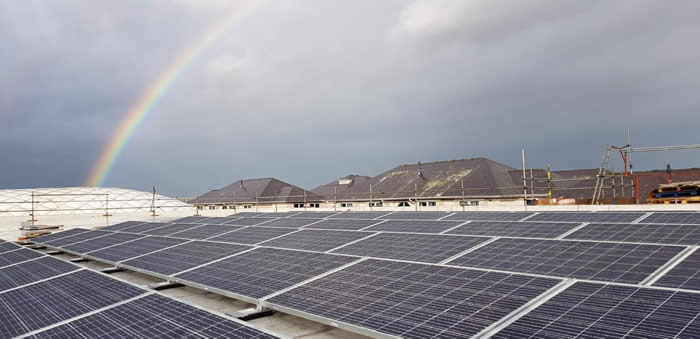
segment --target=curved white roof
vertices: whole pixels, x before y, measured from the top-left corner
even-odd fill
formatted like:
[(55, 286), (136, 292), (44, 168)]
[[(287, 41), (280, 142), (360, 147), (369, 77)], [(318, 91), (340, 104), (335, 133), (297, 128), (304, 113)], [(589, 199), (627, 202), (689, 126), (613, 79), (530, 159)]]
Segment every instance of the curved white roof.
[(32, 209), (32, 204), (36, 215), (89, 214), (104, 214), (107, 209), (111, 215), (138, 212), (150, 212), (154, 206), (157, 212), (173, 211), (186, 208), (193, 208), (193, 206), (176, 199), (157, 194), (154, 201), (153, 193), (127, 189), (95, 187), (65, 187), (61, 188), (15, 189), (0, 190), (0, 216), (30, 216)]

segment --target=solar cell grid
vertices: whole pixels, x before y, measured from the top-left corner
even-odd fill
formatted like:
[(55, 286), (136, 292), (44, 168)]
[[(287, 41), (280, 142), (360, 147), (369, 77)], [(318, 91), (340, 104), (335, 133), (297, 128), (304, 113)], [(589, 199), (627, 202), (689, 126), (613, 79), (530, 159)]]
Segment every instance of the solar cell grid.
[(0, 337), (6, 338), (16, 336), (39, 329), (130, 298), (143, 294), (145, 290), (88, 270), (81, 270), (72, 273), (27, 286), (0, 294)]
[(264, 212), (240, 212), (227, 216), (230, 217), (257, 217), (261, 216), (265, 214)]
[(44, 256), (42, 253), (32, 250), (25, 248), (22, 248), (12, 251), (5, 252), (0, 255), (0, 267), (2, 267), (14, 264), (39, 257)]
[(188, 216), (190, 217), (186, 217), (174, 220), (173, 222), (176, 223), (200, 223), (204, 220), (209, 219), (209, 217), (197, 216)]
[(210, 217), (199, 222), (201, 223), (219, 225), (234, 221), (240, 218), (238, 217)]
[(452, 215), (442, 220), (475, 220), (498, 221), (517, 221), (529, 216), (533, 214), (532, 212), (457, 212)]
[(299, 213), (289, 217), (292, 218), (313, 218), (318, 219), (327, 218), (334, 215), (338, 214), (340, 212), (301, 212)]
[(463, 223), (463, 221), (447, 221), (425, 220), (387, 220), (387, 221), (372, 227), (365, 230), (370, 231), (399, 232), (428, 233), (439, 233), (450, 229)]
[(592, 223), (564, 237), (570, 239), (631, 242), (669, 244), (696, 245), (700, 244), (700, 225), (664, 224), (618, 224)]
[(99, 230), (108, 231), (120, 231), (127, 228), (139, 225), (145, 223), (141, 221), (127, 221), (125, 222), (124, 222), (108, 226), (102, 228)]
[(175, 233), (169, 235), (169, 237), (175, 237), (179, 238), (200, 240), (212, 237), (229, 232), (244, 228), (240, 226), (222, 225), (207, 225), (205, 224), (198, 227)]
[(81, 267), (62, 260), (47, 256), (45, 257), (30, 261), (27, 261), (0, 269), (0, 292), (13, 288), (42, 280), (61, 274), (77, 270)]
[(158, 338), (203, 337), (208, 338), (273, 338), (275, 337), (235, 321), (222, 317), (160, 295), (152, 294), (83, 318), (40, 332), (30, 338), (141, 338), (145, 339)]
[(337, 247), (368, 236), (374, 233), (370, 232), (346, 231), (321, 230), (303, 230), (274, 239), (261, 243), (260, 246), (267, 246), (294, 249), (323, 252), (333, 249)]
[(61, 248), (71, 252), (84, 254), (104, 248), (126, 242), (145, 237), (145, 235), (139, 234), (117, 232), (109, 235), (81, 242), (63, 246)]
[(700, 251), (696, 249), (696, 250), (659, 279), (653, 284), (656, 286), (687, 289), (700, 291)]
[(61, 238), (70, 236), (85, 232), (90, 232), (87, 229), (75, 228), (67, 230), (58, 232), (45, 235), (32, 239), (32, 242), (37, 243), (43, 244), (43, 243)]
[(341, 322), (372, 329), (382, 333), (409, 338), (469, 338), (559, 283), (559, 279), (554, 279), (409, 263), (374, 260), (365, 260), (271, 298), (266, 303), (305, 312), (330, 319), (334, 322)]
[(501, 238), (453, 260), (448, 264), (463, 266), (576, 278), (631, 283), (639, 283), (686, 248), (679, 246), (644, 245), (622, 243), (602, 243), (574, 241)]
[(435, 220), (439, 219), (448, 215), (448, 212), (394, 212), (383, 216), (379, 219), (406, 219)]
[(271, 213), (266, 213), (262, 216), (267, 217), (277, 218), (280, 217), (286, 217), (293, 216), (300, 213), (301, 212), (269, 212)]
[(447, 232), (447, 234), (477, 235), (488, 236), (519, 237), (548, 238), (555, 238), (581, 225), (580, 223), (548, 223), (526, 222), (519, 222), (497, 221), (493, 222), (487, 221), (473, 221)]
[(438, 263), (453, 256), (458, 254), (483, 242), (491, 238), (441, 235), (417, 234), (389, 233), (382, 233), (338, 249), (333, 252), (334, 253), (362, 256), (424, 262), (431, 263)]
[(700, 224), (700, 213), (692, 212), (655, 212), (640, 221), (644, 223), (685, 224)]
[(121, 230), (122, 232), (137, 233), (143, 233), (143, 232), (159, 228), (168, 225), (168, 223), (163, 223), (147, 222), (149, 223), (145, 223), (134, 226), (129, 227)]
[(3, 252), (12, 251), (20, 248), (22, 247), (18, 245), (10, 242), (4, 242), (0, 243), (0, 253), (5, 253)]
[(255, 226), (278, 227), (299, 228), (319, 221), (319, 219), (299, 218), (281, 218), (265, 222)]
[(247, 228), (240, 229), (233, 232), (226, 233), (213, 238), (207, 239), (212, 241), (231, 242), (236, 243), (253, 245), (265, 241), (296, 231), (298, 229), (279, 228), (257, 227), (245, 227)]
[(79, 242), (101, 237), (106, 235), (113, 234), (112, 232), (104, 231), (90, 231), (84, 232), (78, 234), (49, 241), (43, 243), (51, 246), (59, 247)]
[(255, 225), (272, 220), (275, 218), (253, 217), (243, 217), (245, 218), (236, 219), (226, 223), (228, 225), (247, 226), (251, 226)]
[(497, 333), (491, 338), (697, 338), (700, 333), (700, 322), (698, 318), (700, 311), (700, 294), (688, 293), (656, 289), (577, 282)]
[(114, 262), (118, 262), (130, 259), (142, 255), (169, 247), (189, 241), (184, 239), (161, 237), (150, 236), (111, 247), (89, 253), (89, 256)]
[(186, 223), (174, 223), (161, 227), (147, 230), (139, 233), (143, 234), (159, 236), (168, 236), (175, 233), (202, 226), (202, 224)]
[(149, 254), (125, 262), (122, 264), (141, 269), (165, 275), (171, 275), (236, 253), (252, 248), (248, 246), (220, 243), (200, 241), (194, 241)]
[(384, 221), (382, 220), (368, 219), (326, 219), (311, 225), (305, 226), (304, 229), (325, 229), (348, 230), (357, 230), (379, 223)]
[(289, 287), (318, 275), (352, 262), (356, 258), (336, 255), (265, 248), (260, 248), (177, 275), (176, 278), (257, 299)]
[(612, 223), (631, 223), (646, 214), (645, 212), (541, 212), (526, 220), (528, 221), (541, 221), (564, 222), (589, 222)]
[(375, 212), (371, 211), (369, 212), (342, 212), (329, 217), (330, 218), (353, 219), (374, 219), (388, 214), (391, 212)]

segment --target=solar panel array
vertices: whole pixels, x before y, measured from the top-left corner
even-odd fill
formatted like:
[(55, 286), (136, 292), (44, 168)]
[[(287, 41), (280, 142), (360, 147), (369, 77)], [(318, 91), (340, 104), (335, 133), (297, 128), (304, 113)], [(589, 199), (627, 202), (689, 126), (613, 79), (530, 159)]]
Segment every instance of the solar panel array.
[(634, 242), (645, 243), (694, 245), (700, 245), (700, 225), (666, 224), (620, 224), (592, 223), (566, 236), (567, 239), (595, 240), (602, 241)]
[(452, 265), (548, 275), (584, 279), (630, 283), (639, 283), (649, 276), (682, 251), (684, 247), (676, 246), (646, 245), (623, 243), (604, 243), (573, 241), (508, 238), (501, 238), (451, 261)]
[(697, 249), (686, 258), (659, 279), (654, 285), (657, 286), (685, 289), (700, 291), (700, 251)]
[[(193, 286), (372, 336), (393, 335), (409, 338), (442, 337), (622, 337), (696, 337), (700, 330), (700, 310), (696, 307), (700, 290), (700, 250), (696, 250), (700, 225), (693, 224), (698, 213), (618, 212), (501, 212), (306, 212), (239, 214), (226, 218), (185, 220), (198, 225), (183, 230), (174, 225), (134, 224), (112, 228), (116, 233), (98, 236), (73, 231), (76, 242), (56, 235), (38, 243), (61, 250), (47, 242), (58, 243), (75, 253)], [(134, 228), (143, 231), (138, 235), (129, 232)], [(146, 234), (150, 231), (165, 237)], [(108, 246), (107, 238), (116, 242)]]
[(492, 338), (698, 338), (700, 329), (697, 318), (700, 313), (700, 294), (625, 286), (581, 282), (577, 282), (494, 335)]
[(550, 223), (495, 221), (472, 221), (445, 233), (450, 234), (475, 235), (487, 236), (516, 237), (551, 238), (556, 238), (573, 229), (581, 225), (580, 223)]
[[(272, 338), (276, 337), (249, 326), (240, 321), (214, 314), (96, 272), (82, 268), (72, 263), (28, 249), (15, 249), (7, 253), (24, 250), (36, 253), (39, 258), (14, 262), (0, 270), (0, 337), (61, 338), (115, 337), (126, 338), (183, 337)], [(0, 241), (2, 248), (12, 247)]]

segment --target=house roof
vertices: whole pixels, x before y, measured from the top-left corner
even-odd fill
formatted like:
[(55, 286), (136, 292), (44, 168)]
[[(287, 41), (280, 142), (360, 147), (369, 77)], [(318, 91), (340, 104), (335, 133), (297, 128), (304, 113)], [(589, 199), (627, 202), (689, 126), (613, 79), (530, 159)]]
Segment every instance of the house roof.
[(348, 188), (343, 199), (369, 199), (370, 184), (372, 188), (372, 199), (391, 199), (412, 197), (416, 195), (420, 197), (445, 196), (462, 196), (462, 183), (464, 184), (464, 196), (477, 196), (500, 197), (517, 195), (521, 188), (515, 188), (509, 173), (513, 168), (485, 158), (473, 158), (456, 160), (402, 165)]
[(196, 202), (201, 203), (248, 202), (270, 202), (274, 201), (283, 202), (319, 201), (324, 199), (322, 196), (274, 178), (264, 178), (260, 179), (254, 179), (240, 180), (222, 188), (213, 190), (198, 197)]
[(328, 183), (324, 185), (318, 186), (310, 191), (316, 194), (322, 195), (328, 198), (332, 198), (335, 196), (339, 199), (343, 199), (346, 193), (355, 186), (362, 185), (366, 182), (371, 179), (371, 177), (351, 174)]

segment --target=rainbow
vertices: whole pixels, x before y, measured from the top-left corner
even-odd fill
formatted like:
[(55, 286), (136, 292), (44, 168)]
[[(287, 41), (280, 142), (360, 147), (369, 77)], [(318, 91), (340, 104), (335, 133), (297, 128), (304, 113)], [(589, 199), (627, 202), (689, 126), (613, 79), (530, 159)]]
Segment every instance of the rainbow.
[(223, 36), (236, 13), (233, 13), (218, 21), (207, 30), (203, 36), (192, 45), (182, 51), (166, 69), (156, 79), (148, 88), (144, 95), (128, 110), (104, 148), (84, 184), (91, 187), (102, 186), (117, 160), (128, 144), (130, 139), (138, 127), (179, 77), (195, 59), (201, 55), (206, 49)]

